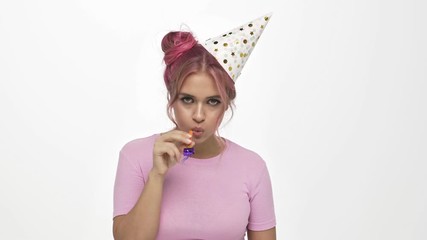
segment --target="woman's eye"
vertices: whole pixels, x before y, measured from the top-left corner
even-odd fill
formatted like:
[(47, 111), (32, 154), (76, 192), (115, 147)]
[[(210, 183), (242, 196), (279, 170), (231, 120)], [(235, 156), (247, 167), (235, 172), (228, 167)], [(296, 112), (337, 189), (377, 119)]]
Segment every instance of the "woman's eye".
[(192, 103), (192, 99), (188, 97), (184, 97), (180, 99), (182, 100), (181, 101), (185, 103)]
[(213, 106), (220, 104), (220, 101), (216, 99), (210, 99), (209, 98), (208, 103)]

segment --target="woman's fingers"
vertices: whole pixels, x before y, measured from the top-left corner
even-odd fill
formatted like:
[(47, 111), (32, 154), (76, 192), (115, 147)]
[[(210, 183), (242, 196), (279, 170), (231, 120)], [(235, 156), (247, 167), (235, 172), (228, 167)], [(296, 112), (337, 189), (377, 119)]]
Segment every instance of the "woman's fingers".
[(194, 147), (195, 144), (194, 141), (192, 141), (187, 145), (181, 145), (179, 148), (180, 152), (182, 153), (185, 147), (186, 148), (190, 148)]
[(166, 154), (170, 160), (176, 161), (176, 160), (180, 154), (179, 150), (178, 149), (174, 143), (166, 142), (162, 142), (164, 143), (160, 143), (158, 148), (157, 151), (157, 155), (162, 156)]
[(159, 173), (165, 174), (169, 168), (177, 163), (181, 162), (183, 155), (183, 148), (192, 148), (195, 144), (191, 139), (191, 135), (183, 131), (177, 130), (173, 130), (162, 134), (156, 141), (154, 145), (153, 154), (154, 167), (156, 168)]
[(158, 142), (155, 147), (154, 151), (154, 155), (160, 158), (162, 158), (163, 162), (168, 166), (172, 166), (176, 163), (181, 161), (181, 153), (178, 148), (174, 143), (168, 142)]
[(173, 154), (174, 161), (176, 162), (176, 163), (180, 161), (181, 154), (179, 150), (176, 146), (176, 145), (172, 143), (167, 143), (171, 145), (171, 147), (170, 147), (173, 151), (172, 155)]
[(162, 141), (169, 142), (173, 142), (178, 144), (179, 145), (183, 145), (181, 144), (187, 145), (191, 144), (192, 140), (191, 139), (191, 135), (183, 131), (179, 130), (172, 130), (172, 131), (162, 134), (160, 138), (161, 138)]

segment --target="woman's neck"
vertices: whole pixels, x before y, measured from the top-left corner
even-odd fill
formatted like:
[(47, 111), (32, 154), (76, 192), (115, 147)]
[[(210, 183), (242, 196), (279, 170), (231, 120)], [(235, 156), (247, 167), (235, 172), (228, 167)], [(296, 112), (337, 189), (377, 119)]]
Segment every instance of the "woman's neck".
[(203, 159), (211, 158), (216, 156), (220, 154), (223, 150), (225, 146), (225, 144), (224, 140), (214, 135), (211, 136), (211, 137), (204, 142), (200, 144), (196, 144), (194, 147), (195, 151), (195, 154), (191, 156), (192, 158)]

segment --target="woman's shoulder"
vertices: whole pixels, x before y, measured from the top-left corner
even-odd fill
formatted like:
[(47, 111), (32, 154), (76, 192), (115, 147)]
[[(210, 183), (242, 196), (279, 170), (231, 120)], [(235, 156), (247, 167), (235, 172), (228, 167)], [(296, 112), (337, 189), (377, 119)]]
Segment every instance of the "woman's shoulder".
[(129, 141), (124, 144), (121, 150), (121, 152), (128, 154), (136, 153), (141, 152), (147, 152), (147, 150), (152, 149), (155, 141), (160, 134), (153, 134), (151, 135), (133, 139)]
[(226, 140), (229, 142), (229, 146), (228, 153), (229, 151), (229, 156), (235, 159), (237, 161), (235, 162), (243, 163), (246, 165), (250, 165), (254, 167), (257, 166), (261, 166), (265, 165), (265, 162), (263, 158), (255, 151), (247, 147), (242, 146), (242, 145), (228, 139)]
[(153, 135), (133, 139), (125, 143), (120, 150), (119, 164), (119, 168), (124, 169), (128, 169), (129, 165), (137, 174), (142, 174), (143, 177), (151, 169), (152, 165), (152, 150), (156, 139), (159, 134), (151, 134)]

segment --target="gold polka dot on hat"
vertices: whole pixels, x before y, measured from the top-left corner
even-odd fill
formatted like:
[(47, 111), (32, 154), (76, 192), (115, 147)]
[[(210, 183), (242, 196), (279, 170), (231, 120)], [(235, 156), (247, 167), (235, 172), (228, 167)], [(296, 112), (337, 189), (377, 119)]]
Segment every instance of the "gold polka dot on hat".
[(272, 15), (273, 14), (269, 13), (245, 24), (228, 31), (221, 35), (209, 39), (205, 41), (204, 46), (218, 61), (232, 79), (233, 79), (234, 83), (239, 76), (246, 62)]

